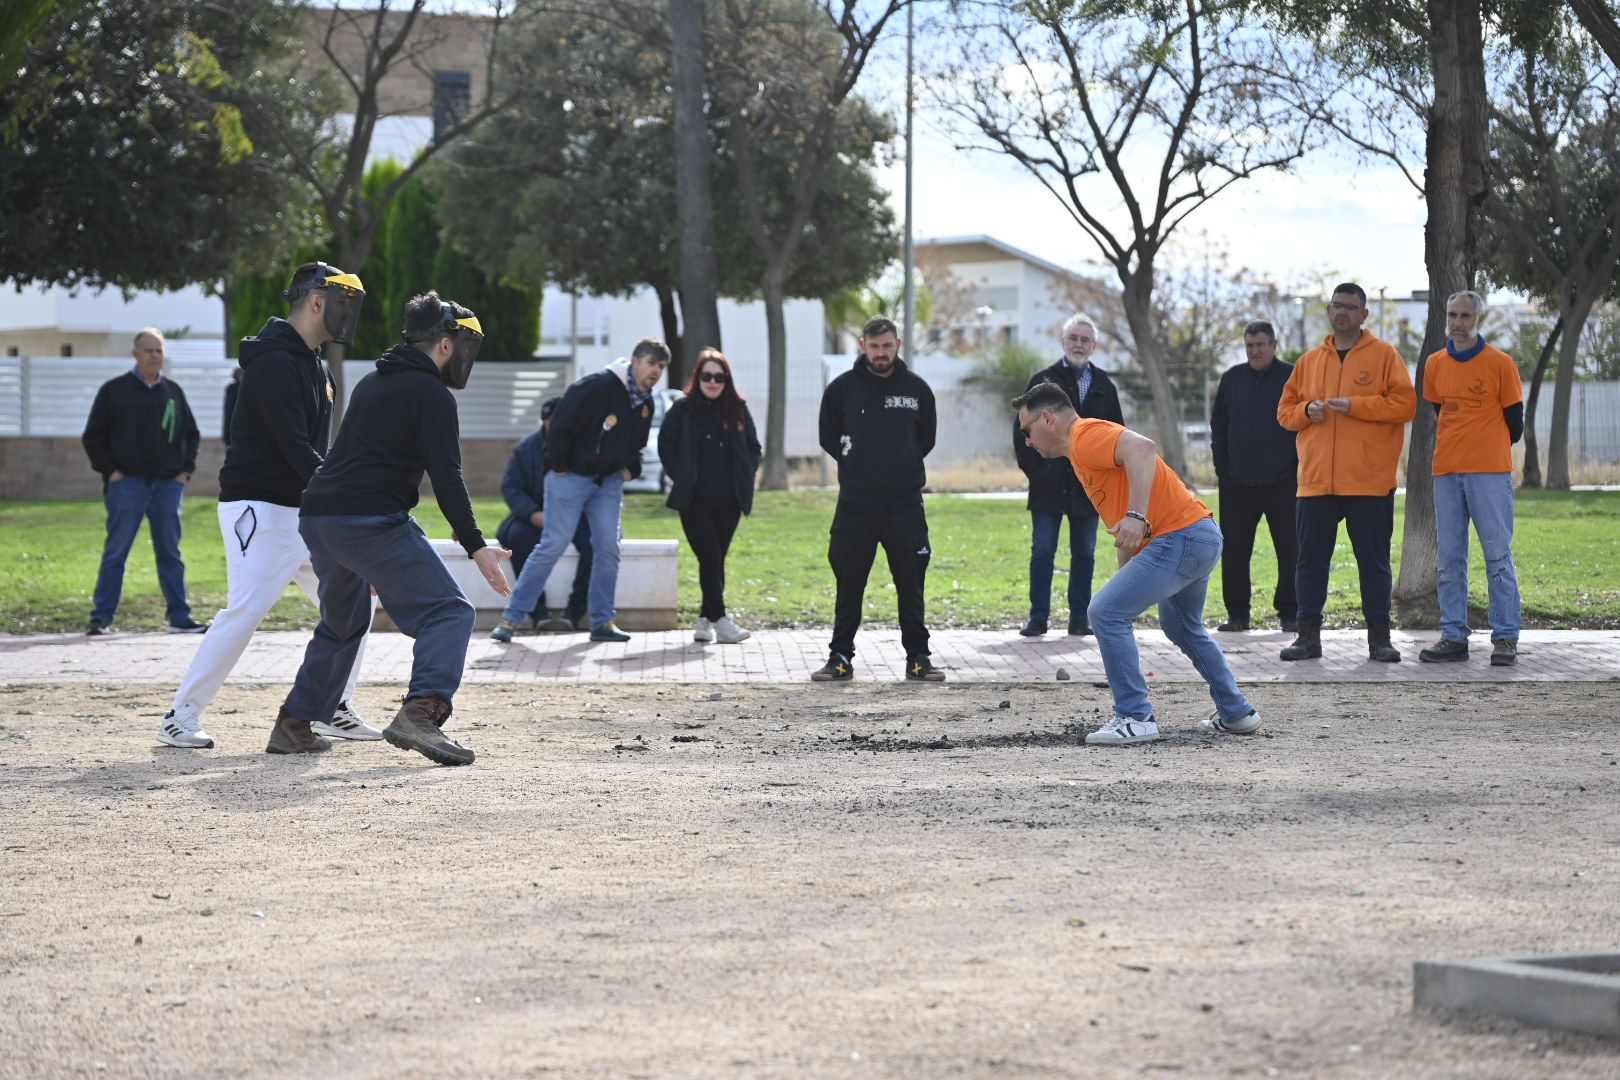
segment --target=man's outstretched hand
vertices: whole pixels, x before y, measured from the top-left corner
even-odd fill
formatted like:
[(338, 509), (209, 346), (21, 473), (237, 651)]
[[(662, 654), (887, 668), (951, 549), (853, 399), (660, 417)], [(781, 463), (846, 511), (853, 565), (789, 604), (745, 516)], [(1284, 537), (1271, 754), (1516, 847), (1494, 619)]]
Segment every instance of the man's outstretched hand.
[(485, 546), (474, 553), (472, 557), (486, 580), (498, 595), (504, 597), (512, 595), (512, 588), (500, 565), (502, 561), (511, 558), (511, 551), (493, 546)]

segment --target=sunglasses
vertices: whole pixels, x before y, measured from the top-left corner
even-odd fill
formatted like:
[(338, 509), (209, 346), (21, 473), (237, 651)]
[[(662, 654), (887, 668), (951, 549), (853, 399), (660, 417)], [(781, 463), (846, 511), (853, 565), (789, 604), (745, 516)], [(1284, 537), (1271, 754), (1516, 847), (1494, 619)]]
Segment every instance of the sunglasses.
[(728, 381), (726, 375), (721, 372), (706, 372), (700, 372), (698, 377), (701, 382), (718, 384), (722, 384)]
[(1032, 427), (1039, 421), (1040, 417), (1052, 411), (1049, 409), (1045, 409), (1035, 415), (1027, 426), (1020, 426), (1020, 431), (1026, 439), (1030, 437)]

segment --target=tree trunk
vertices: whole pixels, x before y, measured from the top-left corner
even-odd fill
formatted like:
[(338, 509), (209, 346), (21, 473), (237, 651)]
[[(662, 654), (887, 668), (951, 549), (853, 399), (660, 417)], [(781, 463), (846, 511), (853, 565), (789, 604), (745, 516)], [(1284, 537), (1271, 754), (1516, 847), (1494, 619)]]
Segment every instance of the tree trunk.
[(760, 486), (761, 490), (787, 490), (788, 474), (785, 452), (785, 431), (787, 411), (786, 338), (784, 309), (787, 268), (783, 265), (767, 265), (762, 282), (762, 295), (765, 307), (768, 338), (768, 390), (764, 469)]
[(1531, 377), (1524, 416), (1525, 424), (1524, 434), (1525, 450), (1522, 486), (1528, 488), (1540, 488), (1543, 484), (1535, 425), (1535, 421), (1541, 388), (1548, 365), (1558, 342), (1564, 323), (1561, 314), (1544, 343)]
[(1427, 135), (1425, 257), (1429, 275), (1429, 304), (1425, 335), (1416, 374), (1420, 403), (1412, 427), (1407, 461), (1405, 514), (1400, 573), (1394, 588), (1395, 608), (1405, 622), (1432, 622), (1437, 616), (1438, 559), (1433, 494), (1432, 462), (1436, 430), (1435, 412), (1422, 401), (1421, 390), (1427, 356), (1443, 347), (1446, 336), (1444, 303), (1453, 292), (1473, 287), (1476, 263), (1475, 218), (1488, 192), (1488, 108), (1483, 51), (1483, 30), (1479, 0), (1429, 0), (1430, 51), (1435, 90)]
[(223, 318), (223, 337), (224, 355), (228, 358), (237, 355), (237, 342), (234, 336), (232, 327), (233, 317), (233, 300), (230, 279), (226, 278), (220, 282), (217, 289), (217, 294), (221, 301)]
[(1152, 411), (1158, 431), (1158, 452), (1167, 464), (1180, 475), (1186, 476), (1184, 445), (1174, 391), (1160, 357), (1152, 319), (1152, 268), (1150, 263), (1139, 267), (1134, 274), (1121, 276), (1124, 287), (1122, 301), (1126, 319), (1136, 346), (1136, 356), (1148, 380), (1152, 395)]
[(678, 376), (699, 351), (707, 347), (722, 347), (717, 307), (718, 269), (715, 249), (710, 167), (712, 151), (705, 110), (705, 73), (703, 39), (704, 0), (669, 0), (675, 112), (675, 164), (680, 266), (680, 297), (685, 341), (690, 344), (692, 357), (682, 352), (682, 367), (673, 374)]
[(684, 343), (674, 295), (668, 287), (659, 285), (654, 287), (658, 298), (661, 323), (665, 342), (672, 351), (671, 371), (668, 381), (669, 386), (679, 388), (678, 379)]
[(1546, 488), (1553, 490), (1568, 490), (1571, 485), (1569, 453), (1569, 427), (1573, 380), (1578, 358), (1580, 339), (1579, 331), (1599, 297), (1596, 293), (1572, 290), (1567, 305), (1561, 309), (1561, 319), (1567, 329), (1559, 349), (1559, 368), (1556, 374), (1552, 418), (1549, 431)]

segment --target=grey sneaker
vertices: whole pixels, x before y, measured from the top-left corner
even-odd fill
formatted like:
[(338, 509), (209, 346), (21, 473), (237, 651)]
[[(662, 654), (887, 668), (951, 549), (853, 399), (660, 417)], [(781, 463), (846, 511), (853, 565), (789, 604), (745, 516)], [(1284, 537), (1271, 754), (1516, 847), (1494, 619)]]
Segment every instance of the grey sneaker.
[(1088, 745), (1118, 746), (1157, 741), (1162, 737), (1154, 719), (1138, 720), (1127, 717), (1116, 716), (1105, 726), (1087, 735), (1084, 742)]
[(392, 746), (406, 750), (415, 750), (439, 765), (452, 766), (470, 764), (475, 758), (474, 751), (460, 745), (443, 734), (441, 726), (452, 710), (449, 704), (437, 698), (429, 697), (419, 697), (406, 700), (391, 724), (382, 734)]
[(1425, 662), (1446, 662), (1463, 661), (1468, 658), (1469, 650), (1467, 642), (1463, 640), (1456, 640), (1442, 637), (1437, 643), (1419, 651), (1419, 660)]
[(382, 731), (365, 722), (353, 708), (350, 702), (340, 702), (331, 721), (311, 723), (311, 730), (317, 735), (354, 741), (374, 741), (382, 739)]
[(1261, 718), (1256, 710), (1252, 710), (1245, 716), (1230, 720), (1221, 718), (1218, 710), (1211, 713), (1209, 717), (1199, 722), (1200, 730), (1210, 733), (1251, 734), (1261, 725)]
[(732, 644), (739, 643), (751, 637), (751, 631), (740, 627), (726, 614), (714, 623), (714, 629), (717, 641), (722, 644)]
[(614, 642), (621, 643), (630, 641), (632, 636), (620, 629), (614, 621), (608, 621), (590, 631), (589, 639), (593, 642)]
[(708, 619), (699, 617), (694, 624), (693, 641), (700, 643), (709, 643), (715, 641), (715, 631), (714, 624)]
[(85, 636), (106, 636), (110, 629), (108, 625), (96, 620), (90, 620), (87, 625), (85, 632)]
[(215, 744), (213, 738), (200, 728), (200, 722), (197, 718), (188, 716), (178, 716), (172, 708), (165, 716), (158, 737), (160, 741), (171, 746), (183, 748), (213, 748)]
[(313, 733), (309, 722), (292, 716), (283, 708), (279, 713), (266, 749), (267, 754), (284, 755), (325, 752), (331, 748), (331, 742)]
[(1503, 639), (1494, 639), (1493, 644), (1493, 649), (1490, 660), (1491, 666), (1515, 666), (1517, 661), (1517, 640)]
[(503, 619), (490, 631), (489, 637), (493, 640), (504, 643), (509, 643), (513, 640), (514, 634), (522, 627), (517, 623)]

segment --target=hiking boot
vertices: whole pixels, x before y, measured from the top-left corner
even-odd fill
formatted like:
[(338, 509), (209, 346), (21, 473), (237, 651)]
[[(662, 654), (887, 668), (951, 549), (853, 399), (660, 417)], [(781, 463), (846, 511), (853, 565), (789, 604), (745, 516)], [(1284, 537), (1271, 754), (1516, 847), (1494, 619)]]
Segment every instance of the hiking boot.
[(1281, 660), (1290, 661), (1321, 658), (1322, 654), (1320, 635), (1321, 620), (1306, 620), (1302, 619), (1298, 621), (1297, 636), (1293, 643), (1283, 648), (1279, 654)]
[(326, 752), (331, 748), (331, 742), (313, 733), (310, 722), (294, 717), (281, 708), (266, 749), (268, 754), (283, 755)]
[(693, 637), (694, 642), (703, 643), (711, 643), (715, 640), (714, 624), (708, 619), (699, 617), (694, 624)]
[(473, 751), (460, 745), (443, 734), (441, 726), (451, 711), (451, 706), (440, 699), (432, 697), (416, 697), (405, 701), (393, 721), (382, 735), (391, 745), (404, 750), (415, 750), (437, 764), (451, 766), (470, 764), (476, 758)]
[(181, 622), (167, 624), (166, 632), (172, 634), (203, 634), (210, 628), (208, 623), (199, 623), (189, 617)]
[(1370, 659), (1380, 662), (1396, 663), (1401, 661), (1401, 653), (1391, 645), (1390, 635), (1391, 629), (1387, 622), (1379, 624), (1369, 624), (1367, 630)]
[(1419, 657), (1421, 662), (1440, 662), (1465, 661), (1469, 654), (1469, 649), (1466, 641), (1451, 639), (1443, 637), (1432, 646), (1420, 650)]
[(1250, 629), (1250, 621), (1246, 618), (1231, 618), (1216, 627), (1217, 632), (1229, 633), (1246, 632)]
[(1515, 666), (1517, 661), (1517, 640), (1505, 639), (1494, 639), (1490, 662), (1490, 666)]
[(714, 623), (714, 630), (718, 643), (725, 644), (734, 644), (739, 643), (751, 637), (751, 631), (738, 626), (728, 614), (723, 616)]
[(1067, 631), (1068, 636), (1093, 636), (1093, 631), (1086, 619), (1079, 619), (1071, 618), (1069, 621)]
[(186, 716), (177, 716), (175, 710), (170, 709), (165, 716), (158, 737), (161, 742), (171, 746), (183, 748), (214, 748), (214, 739), (200, 727), (200, 722), (196, 717)]
[(1037, 619), (1032, 616), (1020, 630), (1019, 635), (1025, 637), (1037, 637), (1045, 635), (1049, 629), (1047, 619)]
[(1115, 716), (1109, 723), (1085, 737), (1085, 744), (1093, 745), (1117, 746), (1156, 741), (1161, 738), (1156, 722), (1151, 716), (1145, 720), (1137, 720), (1127, 717)]
[(523, 628), (517, 623), (503, 618), (490, 632), (489, 638), (498, 642), (509, 643), (513, 640), (515, 633)]
[(906, 666), (905, 679), (910, 681), (943, 682), (946, 678), (945, 672), (933, 666), (928, 656), (918, 656), (908, 659)]
[(1218, 710), (1211, 713), (1209, 717), (1199, 722), (1200, 730), (1210, 733), (1251, 734), (1260, 726), (1261, 720), (1257, 711), (1252, 709), (1247, 715), (1231, 720), (1221, 718)]
[(311, 730), (318, 735), (355, 741), (374, 741), (382, 739), (382, 732), (364, 721), (348, 701), (339, 704), (331, 720), (323, 723), (318, 721), (311, 724)]
[(811, 674), (810, 679), (815, 682), (848, 681), (853, 680), (853, 666), (850, 659), (842, 654), (833, 652), (824, 666)]
[(109, 625), (96, 620), (90, 620), (88, 623), (84, 632), (86, 636), (106, 636), (109, 632)]
[(630, 641), (632, 636), (620, 629), (614, 621), (608, 621), (590, 631), (590, 640), (594, 642), (612, 642), (621, 643)]

